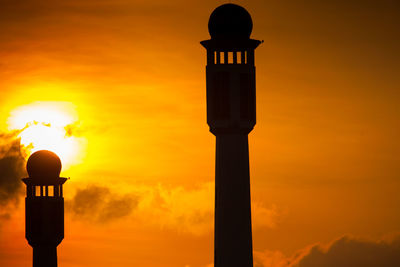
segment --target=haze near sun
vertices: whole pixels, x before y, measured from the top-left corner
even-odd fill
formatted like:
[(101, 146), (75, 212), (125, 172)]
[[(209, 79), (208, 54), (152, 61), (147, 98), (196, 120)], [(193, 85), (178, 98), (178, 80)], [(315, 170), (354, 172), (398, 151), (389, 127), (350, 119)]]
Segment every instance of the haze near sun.
[(84, 138), (76, 134), (73, 129), (75, 128), (79, 121), (78, 115), (73, 104), (68, 102), (55, 101), (55, 102), (48, 101), (46, 102), (35, 102), (30, 104), (17, 107), (11, 111), (8, 121), (8, 126), (9, 130), (14, 130), (18, 132), (18, 136), (21, 141), (21, 148), (25, 153), (26, 157), (38, 150), (50, 150), (57, 154), (60, 158), (63, 164), (63, 170), (79, 162), (84, 151)]

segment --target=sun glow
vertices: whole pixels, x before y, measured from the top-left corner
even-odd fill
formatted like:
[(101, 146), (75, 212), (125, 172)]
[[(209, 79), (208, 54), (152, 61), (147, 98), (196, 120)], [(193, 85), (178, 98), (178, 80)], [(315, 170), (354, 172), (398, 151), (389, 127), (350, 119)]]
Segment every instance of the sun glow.
[(8, 120), (9, 130), (17, 130), (21, 139), (21, 147), (26, 151), (28, 156), (35, 151), (45, 149), (55, 152), (60, 158), (63, 164), (63, 169), (67, 168), (72, 165), (78, 163), (82, 157), (84, 139), (75, 135), (74, 130), (78, 122), (78, 117), (74, 107), (71, 103), (65, 102), (36, 102), (29, 105), (19, 107), (12, 111)]

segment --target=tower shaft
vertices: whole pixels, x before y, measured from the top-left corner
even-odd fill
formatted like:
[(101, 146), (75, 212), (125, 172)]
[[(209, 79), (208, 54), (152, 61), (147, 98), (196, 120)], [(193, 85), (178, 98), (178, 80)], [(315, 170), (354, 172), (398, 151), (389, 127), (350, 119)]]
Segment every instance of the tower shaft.
[(33, 267), (57, 267), (57, 247), (55, 246), (34, 246), (33, 249)]
[(33, 197), (30, 195), (25, 198), (26, 228), (26, 237), (33, 250), (33, 267), (57, 267), (57, 247), (61, 242), (64, 236), (64, 200), (62, 197), (46, 196)]
[(248, 136), (244, 133), (225, 133), (216, 135), (216, 162), (215, 185), (215, 228), (214, 267), (253, 267), (252, 252), (251, 208), (250, 205), (250, 185), (248, 143)]

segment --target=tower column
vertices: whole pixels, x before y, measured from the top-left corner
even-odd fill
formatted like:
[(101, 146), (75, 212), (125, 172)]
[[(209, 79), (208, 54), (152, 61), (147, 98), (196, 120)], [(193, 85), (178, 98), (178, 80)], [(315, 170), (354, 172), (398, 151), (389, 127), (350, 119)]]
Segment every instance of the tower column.
[[(26, 184), (27, 192), (25, 200), (25, 236), (29, 244), (33, 249), (33, 267), (57, 267), (57, 247), (62, 241), (64, 237), (64, 199), (62, 196), (62, 188), (67, 179), (59, 176), (61, 171), (62, 166), (61, 161), (57, 155), (50, 151), (45, 150), (41, 150), (32, 154), (27, 161), (27, 171), (30, 176), (21, 180)], [(36, 196), (35, 190), (38, 186), (40, 189), (40, 194)]]
[[(256, 124), (256, 100), (254, 51), (262, 41), (250, 39), (253, 23), (250, 15), (243, 7), (229, 3), (217, 7), (212, 13), (209, 20), (208, 26), (211, 39), (200, 42), (207, 50), (206, 82), (207, 110), (207, 122), (211, 131), (216, 137), (215, 195), (215, 206), (214, 267), (253, 267), (251, 211), (248, 136)], [(210, 53), (216, 54), (216, 61), (210, 57)], [(232, 59), (228, 61), (230, 53), (234, 53)], [(240, 52), (240, 63), (238, 59), (237, 52)]]
[(216, 134), (216, 162), (215, 185), (215, 261), (215, 267), (247, 267), (252, 266), (252, 239), (251, 220), (249, 167), (248, 146), (248, 139), (247, 134), (237, 133), (231, 134)]
[(33, 249), (33, 267), (44, 267), (42, 266), (51, 267), (57, 267), (57, 247), (55, 246), (34, 246)]

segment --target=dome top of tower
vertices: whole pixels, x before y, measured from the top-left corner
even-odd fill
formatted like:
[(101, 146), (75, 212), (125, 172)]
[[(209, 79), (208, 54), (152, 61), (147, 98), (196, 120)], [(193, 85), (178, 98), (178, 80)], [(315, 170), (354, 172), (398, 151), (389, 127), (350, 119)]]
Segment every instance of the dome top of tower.
[(246, 9), (238, 5), (228, 3), (220, 6), (215, 9), (210, 16), (209, 20), (208, 25), (209, 32), (212, 38), (250, 38), (253, 26), (251, 17)]
[(50, 151), (46, 150), (41, 150), (33, 153), (28, 159), (26, 168), (30, 178), (36, 178), (40, 179), (53, 178), (55, 179), (59, 177), (61, 171), (62, 165), (60, 158), (54, 153)]

